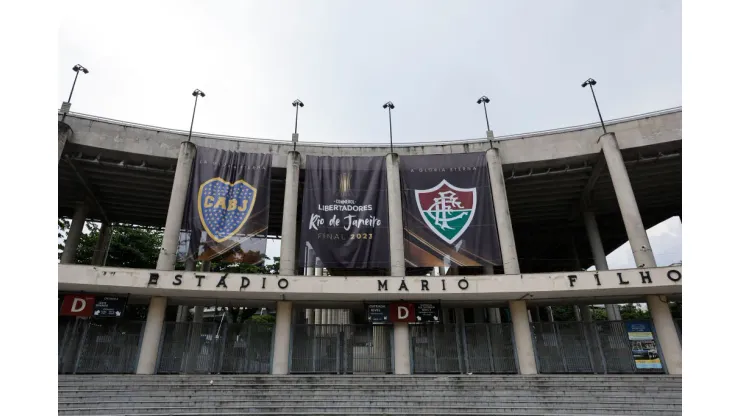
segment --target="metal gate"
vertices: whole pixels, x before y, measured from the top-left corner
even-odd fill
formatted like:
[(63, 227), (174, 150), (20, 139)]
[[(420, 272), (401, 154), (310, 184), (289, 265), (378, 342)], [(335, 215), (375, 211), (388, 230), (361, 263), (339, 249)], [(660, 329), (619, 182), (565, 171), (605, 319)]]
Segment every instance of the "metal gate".
[(364, 324), (293, 324), (290, 369), (292, 374), (309, 373), (322, 373), (345, 374), (370, 373), (383, 374), (392, 373), (392, 326)]
[(161, 338), (157, 373), (163, 374), (201, 374), (238, 373), (269, 373), (272, 353), (272, 341), (273, 325), (259, 322), (225, 323), (165, 322)]
[(113, 319), (76, 319), (59, 322), (58, 369), (59, 374), (79, 373), (102, 374), (126, 374), (135, 372), (140, 348), (140, 344), (143, 334), (144, 322)]
[(429, 373), (517, 373), (515, 353), (510, 324), (467, 324), (463, 325), (449, 324), (426, 324), (424, 325), (410, 325), (410, 340), (412, 368), (412, 372), (418, 374)]
[(624, 321), (598, 321), (594, 322), (541, 322), (532, 324), (532, 333), (536, 359), (539, 373), (603, 373), (607, 374), (649, 372), (663, 372), (663, 370), (645, 369), (638, 370), (633, 355), (631, 343), (628, 336)]

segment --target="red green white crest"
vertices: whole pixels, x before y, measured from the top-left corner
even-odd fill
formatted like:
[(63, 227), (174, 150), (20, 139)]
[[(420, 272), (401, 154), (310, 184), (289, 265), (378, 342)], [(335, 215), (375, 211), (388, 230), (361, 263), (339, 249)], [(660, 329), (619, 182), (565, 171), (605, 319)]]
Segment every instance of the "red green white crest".
[(417, 206), (426, 225), (439, 237), (448, 244), (452, 244), (462, 236), (470, 224), (475, 213), (477, 204), (477, 197), (476, 188), (458, 188), (443, 179), (439, 184), (432, 188), (423, 190), (415, 190), (415, 194)]

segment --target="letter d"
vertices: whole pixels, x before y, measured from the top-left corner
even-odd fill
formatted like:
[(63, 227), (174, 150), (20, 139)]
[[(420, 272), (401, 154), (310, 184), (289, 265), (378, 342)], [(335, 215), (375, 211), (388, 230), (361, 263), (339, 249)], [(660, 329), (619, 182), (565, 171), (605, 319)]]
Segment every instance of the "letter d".
[[(80, 312), (85, 309), (86, 305), (86, 301), (84, 299), (80, 298), (74, 298), (70, 311), (74, 313)], [(80, 305), (79, 308), (76, 306)]]
[(409, 311), (407, 307), (403, 306), (398, 306), (398, 319), (404, 319), (408, 318), (409, 314)]

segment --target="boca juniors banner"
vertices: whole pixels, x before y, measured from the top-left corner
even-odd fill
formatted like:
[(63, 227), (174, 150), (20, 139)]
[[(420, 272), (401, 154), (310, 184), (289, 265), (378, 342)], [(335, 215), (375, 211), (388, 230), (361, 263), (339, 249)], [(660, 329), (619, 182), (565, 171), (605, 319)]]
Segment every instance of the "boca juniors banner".
[(198, 147), (190, 182), (189, 197), (187, 201), (183, 220), (184, 238), (181, 237), (180, 260), (183, 261), (186, 255), (193, 255), (197, 260), (255, 264), (261, 262), (266, 249), (266, 235), (268, 223), (271, 164), (271, 156), (267, 154), (250, 154), (202, 147)]
[(400, 156), (400, 174), (403, 200), (404, 238), (405, 257), (407, 265), (420, 267), (445, 266), (482, 266), (501, 265), (501, 255), (496, 226), (485, 153)]
[(389, 254), (388, 217), (385, 158), (381, 157), (332, 157), (306, 156), (305, 181), (302, 205), (301, 237), (298, 267), (317, 266), (352, 269), (389, 268)]

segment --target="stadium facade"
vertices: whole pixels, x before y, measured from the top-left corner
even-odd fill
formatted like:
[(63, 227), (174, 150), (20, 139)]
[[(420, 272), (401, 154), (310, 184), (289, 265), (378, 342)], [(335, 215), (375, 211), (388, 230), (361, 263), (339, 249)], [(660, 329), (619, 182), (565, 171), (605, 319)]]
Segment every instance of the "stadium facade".
[[(59, 266), (59, 373), (150, 374), (423, 374), (653, 373), (682, 374), (680, 320), (672, 316), (670, 304), (681, 301), (682, 266), (658, 267), (645, 229), (681, 213), (681, 109), (672, 109), (608, 122), (606, 135), (594, 125), (494, 138), (493, 133), (475, 140), (378, 146), (305, 143), (230, 137), (183, 132), (68, 112), (59, 125), (59, 216), (72, 219)], [(151, 270), (105, 266), (113, 228), (121, 224), (164, 228), (157, 266)], [(278, 274), (209, 271), (212, 264), (254, 264), (264, 257), (266, 238), (281, 239)], [(103, 224), (91, 264), (76, 264), (77, 252), (86, 220)], [(608, 270), (606, 254), (628, 241), (637, 267), (633, 269)], [(230, 313), (215, 313), (220, 307), (274, 310), (275, 320), (234, 319)], [(617, 304), (646, 302), (651, 317), (641, 320), (622, 320)], [(578, 317), (570, 322), (555, 320), (553, 306), (576, 307)], [(593, 320), (590, 305), (605, 305), (607, 320)], [(134, 305), (147, 306), (145, 319), (127, 312)]]

